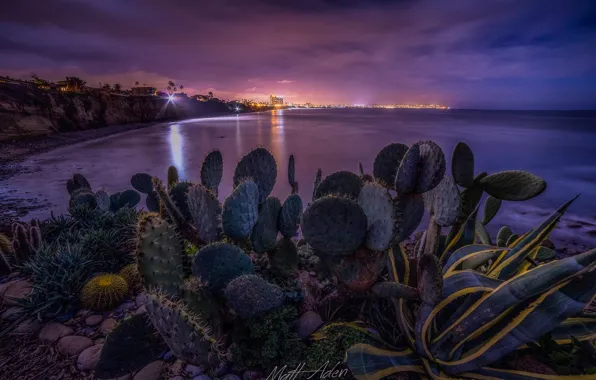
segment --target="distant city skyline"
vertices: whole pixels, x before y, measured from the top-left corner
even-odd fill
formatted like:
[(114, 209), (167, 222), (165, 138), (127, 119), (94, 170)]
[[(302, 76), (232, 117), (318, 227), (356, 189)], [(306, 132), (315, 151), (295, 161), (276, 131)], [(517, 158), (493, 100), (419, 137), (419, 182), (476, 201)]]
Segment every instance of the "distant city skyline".
[(90, 83), (118, 83), (130, 88), (136, 81), (163, 89), (170, 80), (183, 84), (187, 93), (205, 94), (211, 92), (222, 98), (267, 101), (270, 94), (283, 94), (285, 102), (351, 104), (446, 104), (453, 108), (508, 109), (596, 109), (596, 1), (584, 0), (519, 1), (433, 0), (385, 0), (359, 1), (305, 0), (297, 2), (266, 0), (217, 0), (164, 2), (159, 0), (80, 0), (28, 1), (0, 5), (0, 74), (26, 78), (33, 72), (48, 80), (62, 80), (66, 76), (78, 76)]

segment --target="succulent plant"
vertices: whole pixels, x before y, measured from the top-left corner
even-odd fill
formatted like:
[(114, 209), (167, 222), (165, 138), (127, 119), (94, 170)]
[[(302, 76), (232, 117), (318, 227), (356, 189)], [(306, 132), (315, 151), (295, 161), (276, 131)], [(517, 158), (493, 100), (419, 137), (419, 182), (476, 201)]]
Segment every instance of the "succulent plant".
[(318, 199), (330, 195), (339, 195), (356, 200), (364, 184), (361, 178), (357, 174), (347, 171), (340, 171), (331, 174), (323, 179), (320, 184), (316, 187), (315, 198)]
[(148, 295), (147, 314), (153, 325), (160, 334), (170, 349), (176, 357), (188, 363), (196, 366), (203, 365), (216, 366), (220, 361), (221, 352), (219, 340), (211, 335), (211, 329), (195, 315), (188, 310), (180, 303), (173, 303), (161, 295)]
[(282, 238), (277, 241), (275, 248), (268, 253), (270, 266), (273, 272), (280, 277), (289, 277), (297, 270), (298, 264), (298, 251), (293, 241), (288, 238)]
[(395, 189), (399, 194), (404, 193), (415, 193), (420, 194), (431, 190), (438, 185), (443, 178), (446, 166), (444, 155), (440, 147), (431, 141), (421, 141), (412, 145), (406, 153), (397, 171), (395, 182)]
[(101, 311), (112, 309), (120, 304), (126, 297), (128, 293), (128, 286), (124, 278), (117, 275), (109, 274), (94, 276), (84, 285), (81, 291), (81, 301), (84, 306), (89, 309)]
[(482, 222), (483, 225), (487, 225), (495, 216), (500, 208), (501, 204), (502, 204), (502, 200), (489, 195), (485, 200), (484, 211)]
[(178, 171), (176, 167), (171, 165), (168, 169), (167, 176), (167, 184), (166, 184), (168, 189), (173, 185), (177, 183), (178, 183), (179, 179)]
[(0, 233), (0, 252), (7, 254), (11, 252), (12, 252), (12, 244), (9, 238), (4, 234)]
[(11, 249), (6, 251), (5, 253), (14, 252), (14, 261), (16, 265), (21, 265), (30, 259), (41, 248), (42, 240), (40, 229), (37, 223), (33, 221), (29, 227), (22, 223), (13, 223), (13, 240), (11, 244)]
[(508, 226), (503, 226), (499, 231), (497, 237), (497, 246), (502, 247), (506, 247), (507, 245), (506, 243), (511, 235), (513, 234), (511, 230)]
[(322, 170), (319, 168), (316, 173), (315, 178), (314, 184), (313, 191), (312, 201), (315, 201), (317, 198), (316, 193), (317, 195), (317, 189), (321, 183), (322, 177)]
[(297, 194), (298, 192), (298, 183), (295, 178), (295, 162), (294, 155), (292, 154), (289, 159), (288, 166), (288, 181), (290, 185), (292, 193), (293, 194)]
[(222, 230), (221, 220), (222, 216), (222, 206), (214, 193), (201, 185), (194, 185), (189, 188), (187, 196), (187, 202), (190, 213), (199, 238), (206, 243), (210, 243), (218, 240), (221, 234)]
[(358, 293), (367, 293), (378, 280), (385, 266), (386, 257), (384, 252), (376, 252), (363, 247), (350, 256), (344, 256), (332, 257), (327, 259), (329, 267), (334, 275), (340, 283), (353, 292)]
[(138, 269), (144, 284), (145, 288), (157, 287), (169, 295), (173, 297), (177, 296), (184, 281), (185, 254), (183, 244), (177, 233), (175, 228), (156, 214), (146, 214), (139, 222), (136, 251), (138, 264)]
[(542, 193), (546, 188), (546, 182), (541, 178), (525, 171), (513, 170), (509, 170), (489, 175), (483, 178), (479, 182), (484, 191), (496, 198), (504, 200), (515, 201), (521, 201), (530, 199)]
[(462, 142), (458, 142), (454, 149), (452, 157), (452, 175), (458, 185), (466, 188), (471, 186), (474, 181), (474, 154), (468, 145)]
[(160, 210), (160, 199), (158, 194), (157, 191), (153, 190), (153, 191), (146, 195), (146, 206), (149, 212), (159, 212)]
[(95, 194), (95, 198), (97, 205), (98, 208), (103, 211), (109, 211), (110, 209), (111, 203), (109, 195), (104, 191), (102, 190), (98, 190)]
[(251, 235), (251, 242), (254, 251), (258, 253), (264, 253), (274, 248), (277, 240), (278, 230), (278, 221), (281, 209), (281, 203), (277, 197), (268, 197), (261, 205), (258, 218), (253, 228)]
[(214, 150), (207, 154), (203, 162), (201, 169), (201, 184), (210, 191), (217, 197), (219, 185), (221, 181), (223, 174), (223, 158), (221, 152), (218, 150)]
[[(189, 190), (193, 185), (191, 182), (181, 181), (171, 184), (168, 190), (168, 194), (172, 202), (181, 213), (185, 221), (191, 221), (192, 219), (189, 208), (187, 195)], [(165, 210), (168, 210), (167, 206)]]
[(422, 195), (418, 194), (402, 194), (393, 199), (395, 223), (394, 234), (394, 242), (400, 242), (408, 238), (418, 227), (424, 215), (424, 201)]
[(106, 338), (105, 342), (101, 350), (95, 371), (97, 377), (102, 379), (117, 378), (139, 370), (151, 362), (157, 360), (168, 347), (151, 323), (144, 314), (141, 314), (123, 319)]
[(373, 166), (373, 174), (377, 182), (390, 189), (394, 189), (396, 175), (401, 162), (409, 149), (406, 145), (398, 143), (391, 143), (383, 148), (377, 155), (375, 158)]
[(227, 285), (225, 289), (225, 296), (234, 312), (241, 318), (248, 319), (256, 316), (281, 306), (284, 300), (284, 295), (282, 290), (277, 286), (269, 283), (259, 276), (252, 274), (248, 274), (236, 278)]
[(118, 273), (119, 276), (123, 278), (126, 282), (130, 291), (134, 292), (133, 293), (141, 290), (143, 285), (143, 281), (139, 272), (137, 264), (129, 264), (122, 268)]
[(134, 208), (140, 202), (141, 196), (137, 191), (129, 189), (122, 192), (115, 193), (110, 196), (110, 211), (115, 212), (125, 207)]
[(10, 265), (8, 260), (2, 250), (0, 250), (0, 276), (9, 275), (12, 271), (11, 265)]
[(248, 237), (257, 221), (258, 217), (259, 193), (258, 187), (254, 181), (250, 180), (246, 180), (238, 185), (229, 197), (224, 201), (222, 219), (223, 230), (226, 235), (234, 239), (240, 239)]
[(91, 191), (91, 187), (89, 183), (85, 177), (81, 174), (77, 173), (73, 175), (73, 178), (67, 181), (67, 189), (71, 197), (76, 190), (85, 189)]
[(302, 223), (302, 231), (305, 239), (312, 248), (324, 254), (335, 256), (351, 255), (364, 243), (367, 231), (367, 218), (361, 207), (353, 200), (341, 197), (327, 196), (314, 201), (304, 212)]
[(394, 223), (394, 210), (392, 200), (384, 187), (379, 184), (372, 182), (363, 186), (358, 198), (358, 203), (366, 215), (368, 226), (368, 232), (366, 238), (366, 246), (373, 251), (383, 251), (388, 249), (393, 239)]
[(145, 173), (135, 173), (131, 178), (130, 182), (134, 189), (141, 193), (146, 194), (150, 194), (153, 190), (153, 185), (152, 178), (149, 174)]
[(258, 204), (263, 203), (271, 193), (275, 184), (277, 175), (277, 165), (274, 157), (266, 148), (257, 148), (250, 152), (242, 158), (236, 167), (234, 174), (234, 186), (237, 187), (246, 179), (251, 179), (258, 186)]
[(303, 204), (299, 194), (292, 194), (287, 197), (282, 206), (280, 211), (278, 224), (280, 232), (285, 238), (290, 238), (296, 235), (300, 227), (300, 223), (303, 213)]
[(95, 209), (97, 206), (97, 202), (94, 193), (90, 190), (86, 188), (80, 188), (73, 191), (70, 198), (69, 203), (69, 211), (79, 206), (85, 206), (91, 209)]
[(194, 275), (198, 277), (203, 284), (208, 288), (216, 292), (220, 292), (235, 278), (245, 274), (254, 274), (254, 267), (248, 255), (240, 248), (231, 244), (218, 242), (208, 245), (200, 249), (195, 256), (192, 270)]

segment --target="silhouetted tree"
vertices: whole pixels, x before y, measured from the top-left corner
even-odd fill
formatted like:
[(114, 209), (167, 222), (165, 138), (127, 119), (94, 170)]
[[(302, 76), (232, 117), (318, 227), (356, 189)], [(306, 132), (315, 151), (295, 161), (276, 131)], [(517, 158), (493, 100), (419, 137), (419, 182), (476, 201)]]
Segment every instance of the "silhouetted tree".
[(85, 88), (86, 82), (81, 79), (77, 77), (66, 77), (66, 90), (69, 91), (80, 91)]
[(113, 85), (113, 88), (115, 92), (120, 93), (122, 90), (122, 85), (118, 83), (117, 83)]
[(137, 81), (133, 84), (137, 87), (139, 86), (139, 82)]
[(210, 91), (209, 90), (208, 95), (209, 99), (213, 99), (214, 97), (213, 93)]

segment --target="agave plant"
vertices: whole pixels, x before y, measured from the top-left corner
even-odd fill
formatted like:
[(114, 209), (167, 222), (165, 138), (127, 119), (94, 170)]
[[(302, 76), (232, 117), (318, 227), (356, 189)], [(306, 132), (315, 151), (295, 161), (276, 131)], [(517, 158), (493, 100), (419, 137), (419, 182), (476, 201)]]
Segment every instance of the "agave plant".
[[(522, 350), (548, 333), (552, 333), (558, 343), (572, 342), (572, 336), (580, 341), (589, 340), (596, 334), (596, 318), (581, 314), (596, 294), (596, 250), (591, 250), (576, 256), (536, 266), (526, 259), (537, 252), (537, 247), (547, 237), (572, 201), (562, 206), (542, 224), (506, 248), (476, 244), (466, 245), (452, 252), (448, 248), (442, 253), (443, 273), (443, 294), (436, 304), (421, 303), (415, 318), (409, 305), (404, 299), (394, 299), (398, 317), (398, 323), (405, 335), (408, 348), (401, 350), (393, 350), (366, 344), (357, 344), (347, 351), (346, 360), (356, 379), (378, 379), (398, 372), (409, 372), (435, 379), (465, 378), (470, 379), (541, 379), (560, 378), (496, 366), (501, 359), (518, 350)], [(395, 250), (389, 261), (391, 279), (408, 284), (410, 267), (408, 259), (403, 251)], [(451, 245), (457, 245), (463, 236), (474, 236), (475, 212), (463, 226)], [(485, 265), (490, 259), (494, 260), (490, 266)], [(477, 270), (484, 265), (485, 272)]]

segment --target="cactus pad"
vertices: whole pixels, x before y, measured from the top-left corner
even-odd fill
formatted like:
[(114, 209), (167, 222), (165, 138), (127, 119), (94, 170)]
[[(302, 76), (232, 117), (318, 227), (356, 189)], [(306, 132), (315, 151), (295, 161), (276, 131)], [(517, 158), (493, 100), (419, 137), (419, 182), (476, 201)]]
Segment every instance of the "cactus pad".
[(212, 337), (210, 328), (203, 323), (199, 317), (189, 312), (180, 304), (176, 304), (167, 300), (163, 297), (151, 295), (146, 306), (148, 315), (154, 327), (160, 334), (170, 349), (176, 357), (193, 365), (215, 365), (219, 362), (220, 346), (219, 341)]
[(394, 242), (400, 242), (406, 239), (416, 230), (420, 223), (424, 214), (424, 202), (421, 194), (403, 194), (393, 199), (395, 221), (394, 238)]
[[(373, 168), (373, 174), (376, 180), (384, 186), (393, 189), (395, 185), (395, 180), (398, 169), (402, 160), (406, 154), (409, 148), (406, 145), (398, 143), (393, 143), (384, 147), (377, 155), (374, 161)], [(365, 173), (361, 173), (362, 176)]]
[(251, 180), (246, 180), (238, 185), (224, 203), (222, 217), (223, 230), (226, 235), (234, 239), (241, 239), (249, 236), (258, 218), (259, 192), (257, 184)]
[(131, 178), (130, 182), (134, 189), (141, 193), (148, 194), (153, 191), (153, 185), (152, 178), (149, 174), (145, 173), (135, 173)]
[(347, 171), (339, 171), (328, 176), (316, 187), (315, 194), (316, 199), (329, 195), (341, 195), (353, 199), (357, 199), (360, 192), (364, 184), (361, 178), (357, 174)]
[(367, 231), (367, 219), (363, 210), (356, 202), (346, 198), (328, 196), (319, 199), (311, 204), (304, 213), (302, 223), (302, 231), (305, 239), (311, 247), (316, 250), (328, 255), (351, 255), (359, 247), (364, 243)]
[(95, 197), (98, 208), (103, 211), (109, 211), (110, 209), (110, 200), (109, 196), (106, 192), (102, 190), (98, 190), (95, 194)]
[(420, 148), (420, 158), (418, 171), (417, 184), (414, 192), (420, 194), (431, 190), (437, 186), (441, 182), (444, 177), (446, 169), (446, 163), (443, 151), (437, 144), (431, 141), (423, 141), (418, 143)]
[(175, 166), (171, 166), (168, 168), (167, 177), (167, 188), (169, 189), (172, 185), (177, 183), (179, 181), (179, 177), (177, 168)]
[(453, 225), (461, 211), (461, 199), (459, 190), (452, 176), (446, 175), (437, 187), (423, 194), (425, 206), (434, 217), (434, 221), (440, 226), (444, 227)]
[(506, 242), (505, 246), (510, 247), (519, 237), (519, 235), (515, 234), (511, 234), (513, 235), (510, 235)]
[(293, 189), (296, 183), (295, 176), (295, 159), (293, 154), (289, 156), (288, 169), (288, 182)]
[(109, 274), (99, 275), (90, 279), (83, 287), (81, 291), (81, 303), (87, 308), (93, 310), (102, 311), (111, 309), (117, 306), (125, 299), (128, 294), (128, 286), (124, 278), (117, 275)]
[(97, 203), (95, 195), (92, 191), (85, 188), (79, 188), (81, 189), (74, 190), (70, 198), (69, 203), (69, 209), (73, 210), (79, 206), (85, 206), (91, 209), (95, 209), (97, 207)]
[(281, 209), (281, 203), (279, 199), (275, 197), (268, 197), (261, 205), (258, 218), (251, 234), (251, 242), (254, 251), (258, 253), (264, 253), (274, 248), (277, 240), (278, 230), (278, 221)]
[(277, 243), (274, 250), (269, 253), (269, 262), (274, 272), (281, 277), (288, 277), (297, 270), (298, 262), (298, 251), (293, 241), (288, 238), (282, 238)]
[(370, 249), (376, 251), (384, 251), (389, 247), (393, 239), (394, 219), (394, 210), (391, 198), (384, 187), (379, 184), (373, 182), (365, 185), (360, 192), (358, 199), (358, 203), (366, 215), (368, 224), (368, 231), (366, 239), (366, 246)]
[(483, 218), (481, 223), (486, 226), (496, 215), (503, 201), (501, 200), (489, 195), (485, 201)]
[(412, 193), (416, 189), (418, 174), (418, 168), (420, 164), (420, 146), (414, 143), (408, 150), (404, 156), (398, 168), (395, 178), (394, 189), (400, 194)]
[(281, 306), (284, 300), (284, 295), (282, 290), (277, 286), (269, 283), (262, 278), (256, 275), (248, 274), (235, 279), (225, 288), (225, 296), (234, 312), (240, 317), (244, 319), (248, 319), (260, 315), (265, 312)]
[(443, 279), (439, 265), (438, 259), (435, 255), (423, 254), (418, 261), (418, 285), (419, 295), (422, 301), (426, 304), (432, 306), (439, 302), (443, 294)]
[(516, 170), (504, 171), (495, 174), (489, 175), (481, 179), (479, 183), (483, 190), (493, 197), (503, 200), (516, 201), (522, 201), (530, 199), (542, 193), (546, 188), (546, 182), (541, 178), (528, 172)]
[(220, 184), (223, 174), (223, 158), (221, 153), (219, 150), (215, 150), (206, 155), (201, 168), (201, 182), (203, 186), (213, 192), (217, 197), (218, 193), (218, 188)]
[(472, 185), (474, 178), (474, 154), (468, 145), (462, 142), (458, 142), (454, 149), (452, 159), (452, 175), (458, 185), (466, 188)]
[(373, 284), (377, 282), (386, 264), (386, 256), (384, 252), (375, 252), (363, 247), (358, 250), (355, 254), (345, 257), (337, 257), (331, 258), (329, 264), (332, 272), (340, 283), (344, 285), (353, 292), (361, 293), (369, 291)]
[(67, 181), (67, 189), (69, 193), (69, 195), (73, 195), (74, 191), (81, 189), (85, 189), (91, 191), (91, 187), (89, 183), (85, 177), (81, 174), (77, 173), (73, 175), (73, 178)]
[(216, 196), (206, 188), (201, 185), (194, 185), (189, 188), (187, 195), (187, 202), (192, 219), (199, 237), (203, 241), (209, 243), (218, 240), (222, 230), (221, 223), (222, 206)]
[(285, 238), (290, 238), (296, 235), (300, 226), (300, 222), (303, 214), (303, 204), (299, 194), (292, 194), (286, 198), (282, 206), (279, 218), (279, 223), (278, 223), (280, 232)]
[(160, 200), (157, 190), (156, 192), (155, 190), (146, 195), (146, 205), (147, 209), (151, 212), (158, 212), (160, 209)]
[(513, 234), (511, 229), (507, 226), (503, 226), (499, 231), (497, 237), (497, 246), (501, 247), (505, 247), (507, 244), (507, 242), (511, 235)]
[(321, 183), (322, 177), (322, 170), (319, 168), (316, 173), (315, 178), (313, 190), (313, 194), (312, 201), (315, 201), (316, 199), (317, 189)]
[(169, 196), (173, 203), (178, 209), (183, 216), (185, 221), (190, 221), (193, 219), (188, 206), (187, 197), (188, 191), (193, 184), (189, 182), (181, 181), (183, 182), (177, 182), (170, 186), (168, 192)]
[(139, 221), (137, 253), (139, 272), (143, 280), (145, 287), (159, 287), (169, 295), (173, 297), (177, 295), (183, 283), (184, 251), (182, 240), (178, 236), (174, 227), (154, 214), (148, 214)]
[(277, 165), (274, 157), (266, 148), (256, 148), (242, 158), (236, 167), (234, 175), (234, 186), (238, 186), (242, 181), (249, 178), (253, 180), (258, 187), (259, 200), (259, 204), (265, 201), (273, 189), (276, 181), (277, 173)]
[(193, 266), (193, 274), (199, 278), (202, 283), (208, 288), (218, 292), (223, 290), (227, 285), (233, 279), (242, 275), (254, 273), (254, 267), (249, 257), (243, 250), (238, 247), (228, 243), (214, 243), (201, 248), (195, 256)]

